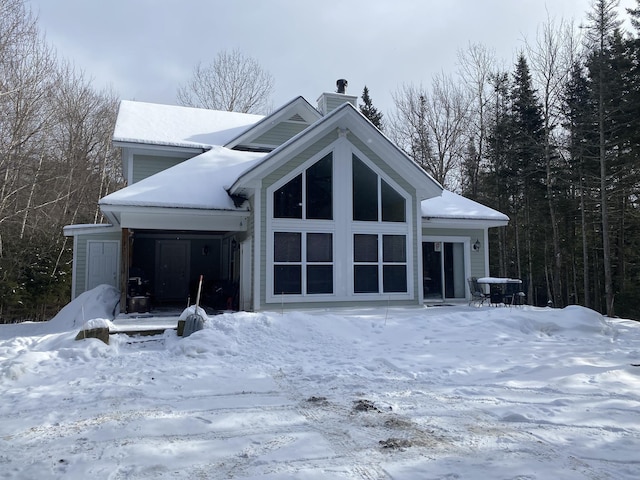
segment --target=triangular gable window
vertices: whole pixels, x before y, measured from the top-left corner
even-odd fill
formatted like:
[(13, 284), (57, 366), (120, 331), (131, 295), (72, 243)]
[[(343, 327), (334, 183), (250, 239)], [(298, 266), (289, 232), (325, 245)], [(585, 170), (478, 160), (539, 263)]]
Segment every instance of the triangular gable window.
[(353, 154), (353, 220), (358, 221), (378, 221), (381, 216), (383, 222), (406, 222), (406, 207), (404, 197), (400, 194), (356, 156)]
[(333, 183), (332, 167), (332, 154), (328, 154), (303, 172), (275, 191), (273, 196), (274, 218), (293, 218), (302, 219), (304, 211), (304, 219), (327, 220), (333, 219), (332, 187)]

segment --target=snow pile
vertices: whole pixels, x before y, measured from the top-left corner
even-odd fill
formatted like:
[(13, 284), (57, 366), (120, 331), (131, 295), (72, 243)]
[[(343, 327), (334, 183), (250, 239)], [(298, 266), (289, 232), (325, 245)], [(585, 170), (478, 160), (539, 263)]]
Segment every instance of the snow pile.
[[(75, 329), (78, 330), (88, 321), (96, 319), (107, 319), (112, 320), (117, 313), (120, 299), (120, 293), (115, 287), (107, 285), (101, 285), (91, 290), (83, 293), (63, 308), (54, 318), (47, 322), (50, 332), (61, 332)], [(89, 328), (98, 328), (97, 323), (96, 326)]]
[[(563, 309), (463, 307), (364, 309), (271, 313), (229, 313), (205, 318), (204, 328), (182, 339), (172, 330), (154, 337), (113, 336), (109, 346), (96, 341), (71, 342), (72, 333), (42, 334), (27, 325), (18, 336), (0, 326), (0, 433), (0, 470), (5, 478), (169, 478), (173, 479), (282, 478), (354, 479), (359, 478), (577, 479), (591, 478), (640, 479), (640, 464), (635, 460), (640, 446), (640, 333), (640, 324), (628, 320), (606, 319), (591, 310), (575, 306)], [(85, 301), (83, 310), (97, 313), (85, 325), (107, 325), (114, 298), (104, 290)], [(78, 307), (60, 323), (73, 324)], [(181, 317), (195, 313), (192, 306)]]
[(119, 291), (112, 286), (102, 285), (90, 291), (83, 293), (67, 305), (49, 322), (29, 322), (0, 326), (0, 383), (3, 378), (17, 380), (38, 370), (41, 365), (60, 365), (62, 369), (67, 361), (91, 361), (114, 353), (99, 340), (91, 339), (87, 342), (75, 342), (75, 337), (79, 330), (86, 330), (110, 326), (120, 298)]

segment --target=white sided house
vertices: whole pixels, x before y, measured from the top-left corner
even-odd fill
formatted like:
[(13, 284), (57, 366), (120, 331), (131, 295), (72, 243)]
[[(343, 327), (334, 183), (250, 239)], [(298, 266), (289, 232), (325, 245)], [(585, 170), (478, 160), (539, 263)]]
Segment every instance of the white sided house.
[(105, 282), (122, 290), (121, 310), (139, 311), (135, 299), (145, 298), (144, 306), (183, 305), (194, 302), (198, 281), (203, 275), (202, 303), (214, 309), (266, 310), (270, 309), (367, 305), (405, 305), (470, 299), (466, 278), (488, 275), (488, 228), (507, 225), (507, 216), (446, 190), (378, 130), (356, 109), (356, 97), (341, 93), (323, 93), (316, 109), (300, 96), (266, 117), (252, 115), (129, 101), (121, 101), (114, 136), (114, 145), (122, 150), (123, 170), (128, 186), (101, 199), (99, 205), (111, 224), (67, 226), (64, 233), (74, 238), (73, 297)]

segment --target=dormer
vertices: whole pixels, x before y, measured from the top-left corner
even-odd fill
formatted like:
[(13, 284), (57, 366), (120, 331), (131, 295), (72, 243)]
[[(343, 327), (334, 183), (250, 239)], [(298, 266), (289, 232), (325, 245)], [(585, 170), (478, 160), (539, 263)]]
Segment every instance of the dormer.
[(337, 92), (326, 92), (321, 94), (317, 101), (318, 105), (318, 109), (322, 114), (324, 116), (336, 109), (345, 103), (350, 103), (353, 107), (357, 109), (357, 96), (347, 95), (346, 92), (346, 88), (348, 84), (347, 80), (343, 79), (339, 79), (336, 83), (337, 88)]

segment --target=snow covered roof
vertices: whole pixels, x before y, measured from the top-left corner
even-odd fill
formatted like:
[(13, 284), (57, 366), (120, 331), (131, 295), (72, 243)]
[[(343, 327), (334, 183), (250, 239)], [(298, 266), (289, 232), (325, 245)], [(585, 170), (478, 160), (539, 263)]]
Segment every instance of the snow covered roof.
[(441, 196), (434, 197), (421, 202), (422, 218), (429, 218), (455, 220), (484, 220), (506, 222), (509, 220), (509, 216), (462, 196), (447, 190), (443, 190)]
[(170, 105), (166, 105), (122, 100), (120, 105), (114, 132), (113, 141), (117, 143), (137, 143), (189, 147), (208, 148), (215, 145), (223, 145), (231, 140), (262, 119), (262, 115), (256, 115)]
[[(230, 150), (224, 147), (213, 147), (211, 150), (106, 196), (100, 201), (100, 205), (184, 208), (222, 210), (238, 210), (227, 192), (230, 186), (244, 173), (258, 164), (268, 154), (259, 152), (250, 152)], [(506, 215), (455, 193), (445, 190), (442, 195), (422, 201), (422, 218), (458, 220), (473, 220), (506, 222), (510, 219)]]
[[(303, 135), (309, 135), (309, 129), (286, 142), (270, 154), (232, 150), (221, 146), (231, 141), (261, 121), (263, 116), (194, 108), (122, 100), (114, 133), (114, 142), (151, 144), (212, 149), (105, 197), (100, 201), (100, 205), (184, 208), (238, 211), (227, 191), (243, 175), (258, 166), (268, 157), (272, 157)], [(444, 190), (441, 195), (421, 201), (422, 218), (445, 220), (472, 220), (505, 223), (510, 219), (504, 214), (454, 193)], [(349, 111), (344, 105), (314, 124), (313, 129), (339, 113)]]
[(238, 210), (226, 191), (239, 175), (256, 163), (265, 153), (238, 151), (216, 146), (210, 150), (104, 197), (99, 201), (101, 205), (166, 207), (223, 210)]

